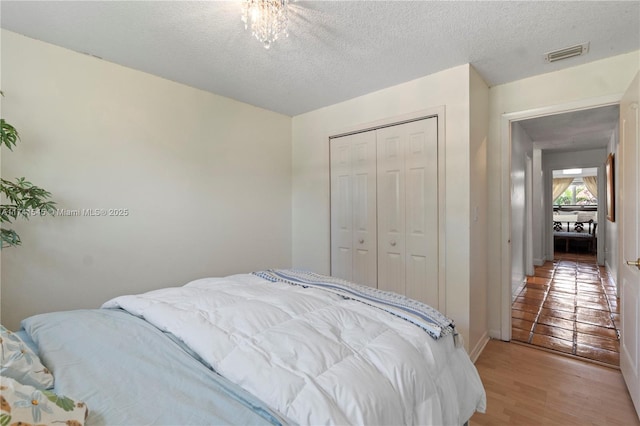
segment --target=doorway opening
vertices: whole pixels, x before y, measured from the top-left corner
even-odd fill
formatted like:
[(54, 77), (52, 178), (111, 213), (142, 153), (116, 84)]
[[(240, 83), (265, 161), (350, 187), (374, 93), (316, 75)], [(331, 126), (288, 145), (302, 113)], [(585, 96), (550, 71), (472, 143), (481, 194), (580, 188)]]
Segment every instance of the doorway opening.
[(562, 252), (567, 253), (572, 252), (590, 254), (596, 257), (597, 247), (598, 207), (599, 209), (598, 196), (599, 192), (598, 183), (601, 179), (598, 175), (598, 168), (580, 168), (552, 170), (552, 210), (554, 253)]
[(605, 265), (610, 255), (609, 246), (618, 240), (614, 230), (607, 229), (602, 203), (598, 204), (598, 194), (605, 194), (604, 165), (608, 153), (616, 147), (618, 136), (619, 105), (613, 104), (604, 106), (511, 121), (510, 228), (511, 280), (510, 333), (513, 340), (612, 366), (619, 366), (619, 310), (616, 289), (608, 275), (610, 271)]

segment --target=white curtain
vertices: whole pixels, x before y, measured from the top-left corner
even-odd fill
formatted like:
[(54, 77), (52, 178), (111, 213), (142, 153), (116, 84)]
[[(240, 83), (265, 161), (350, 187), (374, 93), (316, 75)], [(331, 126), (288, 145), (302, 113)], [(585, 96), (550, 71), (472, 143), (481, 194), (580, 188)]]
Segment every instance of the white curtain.
[(585, 185), (590, 193), (596, 198), (597, 198), (597, 177), (595, 176), (584, 176), (583, 179)]
[(552, 200), (554, 201), (570, 186), (574, 179), (574, 178), (571, 177), (567, 178), (554, 178), (553, 183)]

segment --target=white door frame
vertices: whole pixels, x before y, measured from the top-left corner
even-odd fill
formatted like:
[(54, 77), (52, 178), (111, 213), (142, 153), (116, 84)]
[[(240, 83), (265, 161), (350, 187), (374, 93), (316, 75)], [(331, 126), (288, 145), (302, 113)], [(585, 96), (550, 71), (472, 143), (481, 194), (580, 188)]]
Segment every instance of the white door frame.
[(526, 190), (525, 197), (525, 236), (524, 240), (525, 246), (524, 252), (525, 254), (524, 267), (525, 275), (533, 275), (534, 271), (534, 264), (533, 260), (534, 256), (533, 251), (533, 193), (533, 171), (532, 158), (527, 154), (525, 161), (525, 186)]
[(619, 104), (623, 93), (581, 100), (568, 103), (503, 114), (501, 118), (501, 201), (501, 320), (501, 340), (507, 341), (511, 340), (511, 307), (512, 303), (511, 292), (511, 272), (512, 268), (511, 249), (511, 151), (512, 147), (511, 132), (511, 124), (517, 121), (551, 115), (582, 110), (611, 105)]

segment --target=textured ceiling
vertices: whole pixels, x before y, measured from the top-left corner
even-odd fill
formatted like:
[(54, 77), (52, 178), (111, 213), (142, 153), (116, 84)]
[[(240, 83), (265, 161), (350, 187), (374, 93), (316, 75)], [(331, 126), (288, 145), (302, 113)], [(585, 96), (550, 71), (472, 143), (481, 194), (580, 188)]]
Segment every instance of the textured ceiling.
[[(519, 2), (457, 1), (299, 1), (290, 3), (290, 37), (276, 42), (270, 50), (266, 50), (244, 30), (240, 17), (238, 1), (80, 1), (4, 1), (0, 3), (2, 28), (215, 93), (292, 116), (462, 64), (471, 63), (491, 86), (640, 49), (640, 1)], [(591, 42), (588, 55), (551, 64), (544, 63), (543, 53), (583, 42)]]
[(548, 150), (580, 150), (606, 147), (619, 122), (619, 105), (609, 106), (565, 113), (519, 121), (519, 124), (539, 149)]

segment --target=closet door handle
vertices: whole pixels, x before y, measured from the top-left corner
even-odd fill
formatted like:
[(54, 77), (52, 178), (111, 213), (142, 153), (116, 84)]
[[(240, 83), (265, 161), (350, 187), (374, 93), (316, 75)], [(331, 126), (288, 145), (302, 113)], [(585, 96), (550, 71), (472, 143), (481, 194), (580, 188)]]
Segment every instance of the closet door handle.
[(395, 247), (396, 245), (396, 241), (394, 240), (393, 239), (390, 243), (390, 245)]
[(361, 244), (365, 243), (364, 242), (364, 239), (360, 239), (359, 242)]

